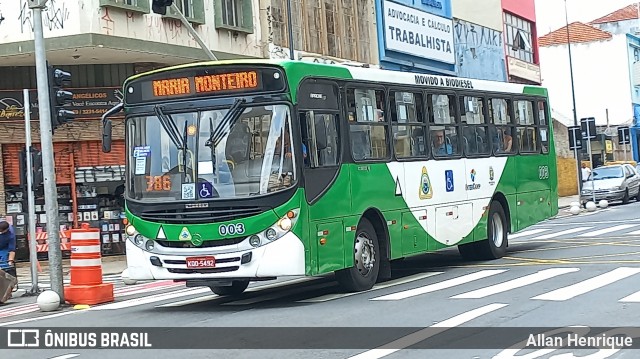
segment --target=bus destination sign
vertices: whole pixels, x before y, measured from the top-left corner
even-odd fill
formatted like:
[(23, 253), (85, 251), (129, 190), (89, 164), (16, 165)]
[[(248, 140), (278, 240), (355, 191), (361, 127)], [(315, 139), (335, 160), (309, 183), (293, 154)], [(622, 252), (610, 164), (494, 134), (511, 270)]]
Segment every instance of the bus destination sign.
[[(221, 74), (194, 76), (192, 81), (188, 77), (157, 80), (152, 80), (153, 92), (154, 96), (158, 97), (180, 95), (186, 95), (196, 93), (208, 93), (232, 90), (244, 90), (246, 89), (253, 90), (258, 88), (258, 76), (256, 71), (241, 72)], [(193, 81), (194, 86), (191, 86)]]
[(126, 85), (126, 103), (149, 102), (172, 99), (182, 99), (190, 97), (207, 96), (221, 96), (246, 92), (246, 93), (282, 91), (286, 89), (282, 72), (276, 68), (244, 69), (196, 68), (198, 69), (183, 70), (152, 75), (135, 80)]

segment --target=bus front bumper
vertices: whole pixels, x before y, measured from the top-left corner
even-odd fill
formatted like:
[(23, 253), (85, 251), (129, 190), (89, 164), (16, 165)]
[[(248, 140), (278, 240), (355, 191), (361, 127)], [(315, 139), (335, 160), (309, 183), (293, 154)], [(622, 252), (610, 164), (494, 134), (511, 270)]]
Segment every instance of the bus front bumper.
[(187, 268), (186, 258), (196, 256), (176, 255), (167, 255), (148, 252), (137, 246), (130, 240), (126, 241), (126, 253), (129, 278), (136, 280), (161, 280), (172, 279), (176, 280), (199, 279), (240, 279), (263, 278), (283, 276), (305, 276), (305, 249), (300, 239), (293, 232), (288, 232), (281, 238), (260, 247), (249, 250), (214, 255), (216, 264), (214, 268), (193, 269)]

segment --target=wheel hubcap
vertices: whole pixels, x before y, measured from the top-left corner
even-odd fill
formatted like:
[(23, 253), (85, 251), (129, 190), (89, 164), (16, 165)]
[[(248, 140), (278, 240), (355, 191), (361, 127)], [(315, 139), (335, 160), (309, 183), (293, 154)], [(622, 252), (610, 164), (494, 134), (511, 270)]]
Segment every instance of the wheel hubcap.
[(503, 243), (504, 231), (504, 225), (502, 219), (499, 215), (500, 214), (495, 213), (492, 218), (492, 239), (496, 247), (501, 247), (502, 243)]
[(366, 233), (361, 233), (356, 237), (355, 244), (355, 261), (356, 267), (361, 275), (365, 276), (373, 269), (375, 260), (375, 252), (374, 248), (373, 243)]

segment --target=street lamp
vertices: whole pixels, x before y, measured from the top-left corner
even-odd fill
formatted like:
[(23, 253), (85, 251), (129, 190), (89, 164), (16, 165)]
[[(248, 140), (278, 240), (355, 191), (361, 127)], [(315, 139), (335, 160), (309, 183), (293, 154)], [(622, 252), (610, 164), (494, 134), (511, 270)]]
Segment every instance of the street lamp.
[[(576, 107), (576, 99), (575, 92), (573, 71), (571, 49), (570, 32), (568, 19), (567, 4), (567, 0), (564, 0), (567, 38), (570, 71), (571, 85), (572, 96), (573, 106), (574, 126), (578, 126), (578, 123)], [(579, 156), (578, 150), (574, 147), (574, 154), (576, 159), (577, 167), (578, 191), (578, 196), (580, 196), (582, 188), (581, 163)], [(589, 141), (591, 139), (586, 139)]]

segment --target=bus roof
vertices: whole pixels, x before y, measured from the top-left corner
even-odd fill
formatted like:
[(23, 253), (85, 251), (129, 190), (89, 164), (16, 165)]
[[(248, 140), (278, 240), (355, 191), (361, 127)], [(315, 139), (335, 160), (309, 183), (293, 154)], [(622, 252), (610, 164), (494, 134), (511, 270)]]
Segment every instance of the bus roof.
[(546, 88), (540, 86), (520, 84), (496, 81), (481, 80), (468, 78), (434, 75), (423, 73), (404, 72), (359, 66), (348, 64), (323, 64), (303, 61), (262, 59), (238, 59), (236, 60), (208, 61), (178, 65), (162, 68), (134, 75), (127, 79), (126, 82), (149, 75), (189, 68), (209, 66), (232, 65), (250, 64), (257, 65), (262, 64), (279, 66), (287, 73), (297, 72), (301, 74), (300, 79), (310, 75), (338, 79), (349, 79), (390, 84), (420, 86), (435, 88), (446, 88), (450, 89), (519, 94), (526, 93), (541, 96), (548, 96)]

